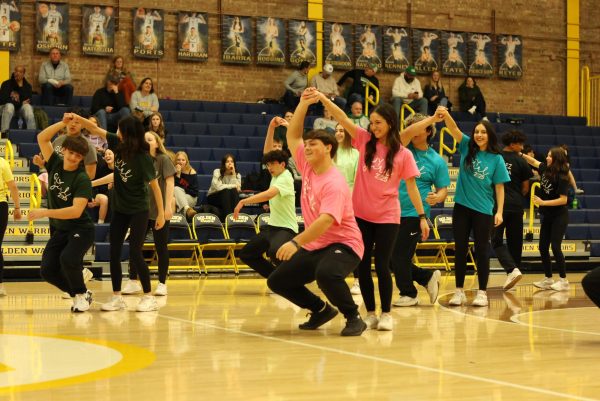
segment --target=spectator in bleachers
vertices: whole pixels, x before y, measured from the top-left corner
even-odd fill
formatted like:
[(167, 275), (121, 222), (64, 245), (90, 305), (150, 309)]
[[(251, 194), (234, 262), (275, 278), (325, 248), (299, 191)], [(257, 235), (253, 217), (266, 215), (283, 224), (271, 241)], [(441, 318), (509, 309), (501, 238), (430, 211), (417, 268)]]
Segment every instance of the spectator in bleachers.
[[(364, 70), (360, 69), (356, 69), (348, 71), (339, 79), (337, 83), (339, 87), (343, 86), (347, 79), (352, 79), (352, 83), (348, 91), (347, 98), (347, 105), (351, 106), (357, 101), (363, 104), (365, 100), (364, 97), (366, 84), (367, 80), (379, 90), (379, 81), (376, 75), (378, 68), (376, 63), (369, 63), (367, 67)], [(374, 95), (370, 93), (369, 98), (374, 102)]]
[(175, 154), (175, 166), (176, 172), (174, 180), (175, 180), (174, 198), (176, 211), (185, 215), (188, 219), (192, 219), (196, 212), (194, 209), (197, 203), (199, 191), (197, 173), (191, 166), (187, 153), (183, 151), (180, 151)]
[[(276, 140), (282, 143), (283, 145), (283, 149), (287, 149), (287, 139), (286, 141), (287, 124), (279, 124), (275, 129), (274, 136), (274, 140)], [(291, 120), (293, 116), (293, 110), (286, 110), (283, 119), (287, 121), (289, 123)]]
[[(19, 194), (9, 163), (4, 158), (0, 158), (0, 249), (1, 249), (4, 236), (7, 227), (9, 215), (8, 196), (9, 191), (14, 204), (14, 208), (13, 218), (15, 222), (21, 219), (21, 212)], [(2, 252), (0, 252), (0, 297), (7, 295), (3, 285), (4, 260), (3, 257)]]
[(130, 109), (125, 101), (124, 94), (118, 90), (119, 77), (115, 76), (111, 76), (106, 79), (104, 87), (97, 89), (93, 95), (91, 107), (91, 113), (97, 117), (98, 121), (98, 126), (110, 132), (116, 132), (118, 121), (122, 118), (130, 115)]
[(162, 114), (158, 112), (155, 112), (151, 114), (149, 121), (149, 125), (148, 129), (153, 132), (157, 134), (163, 143), (166, 141), (167, 131), (165, 127), (163, 118)]
[(234, 156), (231, 154), (227, 154), (222, 158), (220, 167), (214, 170), (210, 187), (207, 194), (207, 202), (220, 210), (220, 217), (223, 222), (226, 216), (232, 212), (239, 201), (239, 192), (241, 191), (242, 181), (241, 174), (238, 172)]
[(331, 64), (325, 64), (321, 73), (314, 76), (311, 80), (310, 86), (317, 88), (320, 92), (325, 94), (339, 107), (343, 109), (345, 108), (347, 101), (346, 99), (340, 96), (339, 89), (337, 83), (332, 75), (334, 68)]
[(122, 56), (117, 56), (113, 58), (111, 66), (108, 71), (106, 75), (106, 80), (110, 77), (118, 77), (119, 81), (118, 86), (119, 91), (123, 93), (125, 100), (126, 104), (129, 105), (133, 91), (134, 93), (136, 89), (135, 82), (133, 75), (124, 65), (124, 61)]
[(308, 80), (307, 75), (311, 64), (307, 61), (302, 61), (299, 65), (297, 69), (287, 76), (284, 82), (285, 92), (283, 98), (284, 103), (288, 109), (294, 110), (299, 101), (300, 96), (305, 88), (308, 86)]
[(469, 113), (472, 115), (477, 114), (481, 120), (487, 120), (486, 111), (486, 103), (483, 95), (479, 87), (473, 77), (467, 76), (464, 81), (460, 86), (458, 90), (459, 94), (459, 99), (460, 111)]
[(350, 114), (348, 114), (348, 118), (350, 118), (355, 125), (359, 126), (364, 129), (368, 129), (370, 122), (368, 117), (363, 114), (363, 105), (361, 101), (356, 101), (351, 104)]
[[(112, 188), (112, 183), (103, 185), (94, 187), (93, 186), (92, 191), (93, 198), (88, 204), (88, 208), (93, 208), (98, 207), (98, 224), (103, 224), (106, 220), (109, 205), (110, 195)], [(112, 150), (106, 148), (103, 158), (99, 159), (96, 177), (98, 179), (102, 178), (113, 173), (114, 169), (114, 154)]]
[(0, 111), (1, 117), (0, 133), (4, 133), (9, 130), (11, 121), (16, 112), (24, 121), (27, 129), (36, 129), (36, 125), (32, 105), (31, 107), (32, 88), (31, 84), (25, 79), (25, 74), (26, 70), (24, 66), (18, 64), (15, 68), (11, 78), (3, 82), (0, 88)]
[(427, 98), (423, 97), (423, 93), (419, 79), (416, 76), (416, 71), (413, 66), (409, 66), (394, 81), (392, 92), (392, 102), (396, 113), (400, 116), (401, 108), (403, 104), (406, 104), (412, 108), (416, 113), (427, 114), (428, 108)]
[(424, 96), (428, 102), (428, 114), (433, 115), (438, 106), (442, 106), (451, 109), (452, 105), (448, 100), (447, 95), (446, 97), (445, 89), (441, 81), (441, 73), (438, 71), (434, 71), (431, 75), (430, 82), (423, 88)]
[[(59, 49), (55, 47), (50, 50), (50, 59), (41, 65), (39, 72), (38, 80), (41, 86), (42, 92), (42, 98), (41, 100), (43, 105), (55, 105), (63, 103), (71, 107), (73, 95), (73, 87), (71, 84), (72, 79), (69, 67), (67, 63), (61, 60), (61, 54)], [(56, 97), (65, 99), (58, 102)]]
[(131, 100), (129, 105), (132, 113), (140, 111), (143, 116), (145, 125), (148, 126), (148, 118), (155, 112), (159, 111), (159, 101), (157, 96), (154, 92), (153, 82), (151, 78), (148, 77), (143, 79), (137, 89), (132, 95)]
[(323, 117), (316, 118), (313, 123), (313, 129), (321, 129), (329, 132), (333, 134), (335, 130), (338, 123), (334, 120), (330, 113), (327, 109), (323, 109)]

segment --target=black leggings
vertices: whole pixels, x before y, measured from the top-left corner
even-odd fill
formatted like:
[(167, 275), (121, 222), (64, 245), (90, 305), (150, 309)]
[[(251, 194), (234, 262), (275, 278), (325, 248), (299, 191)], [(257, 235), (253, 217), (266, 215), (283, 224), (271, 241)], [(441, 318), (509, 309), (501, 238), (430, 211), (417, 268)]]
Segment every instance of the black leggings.
[[(522, 255), (523, 235), (523, 212), (504, 212), (503, 214), (503, 223), (494, 229), (491, 242), (496, 255), (501, 265), (507, 273), (511, 273), (516, 268), (520, 267)], [(506, 244), (505, 246), (503, 238), (505, 229), (506, 229)]]
[(592, 301), (596, 306), (600, 307), (600, 267), (598, 267), (586, 274), (582, 280), (581, 284), (586, 294)]
[(233, 212), (234, 208), (238, 204), (239, 200), (239, 194), (237, 188), (229, 188), (213, 193), (207, 197), (207, 202), (211, 205), (217, 207), (220, 211), (220, 218), (223, 222), (227, 215)]
[[(167, 277), (169, 265), (170, 261), (168, 247), (169, 221), (165, 221), (164, 226), (159, 230), (155, 230), (155, 220), (148, 220), (148, 224), (147, 233), (150, 229), (152, 230), (155, 248), (158, 260), (158, 268), (159, 282), (165, 285)], [(132, 280), (136, 280), (138, 275), (134, 267), (130, 263), (129, 270), (129, 278)]]
[(361, 292), (367, 312), (374, 312), (376, 308), (375, 304), (374, 287), (373, 279), (371, 271), (371, 258), (374, 244), (375, 268), (378, 279), (379, 292), (382, 312), (386, 313), (391, 311), (391, 305), (393, 286), (390, 269), (390, 259), (399, 228), (399, 224), (391, 224), (373, 223), (359, 218), (355, 218), (361, 231), (365, 249), (363, 258), (359, 265), (359, 281)]
[(133, 214), (125, 214), (113, 210), (112, 218), (109, 232), (110, 238), (110, 269), (113, 292), (121, 292), (122, 276), (121, 255), (126, 233), (128, 228), (130, 229), (129, 240), (129, 255), (131, 267), (136, 271), (140, 278), (144, 293), (150, 293), (151, 289), (149, 273), (148, 267), (144, 259), (142, 248), (145, 237), (148, 221), (148, 211), (145, 211)]
[[(279, 247), (290, 240), (296, 235), (291, 229), (272, 226), (267, 226), (262, 228), (260, 233), (250, 240), (241, 250), (239, 254), (241, 260), (263, 277), (268, 278), (275, 268), (275, 266), (281, 263), (276, 257), (276, 253)], [(263, 257), (264, 252), (270, 259), (270, 261)]]
[(4, 266), (4, 262), (2, 250), (2, 244), (5, 233), (7, 227), (8, 219), (8, 202), (0, 202), (0, 283), (4, 282), (3, 281)]
[(539, 245), (539, 250), (541, 257), (545, 275), (547, 277), (552, 277), (552, 265), (549, 250), (550, 246), (561, 278), (566, 278), (566, 270), (565, 259), (561, 249), (562, 241), (568, 225), (568, 211), (565, 207), (560, 210), (551, 214), (541, 214), (541, 221)]
[(493, 224), (493, 216), (481, 213), (457, 203), (456, 203), (453, 210), (453, 230), (455, 241), (455, 279), (457, 288), (463, 288), (466, 273), (467, 257), (469, 242), (469, 236), (472, 229), (474, 238), (475, 252), (475, 257), (479, 286), (479, 290), (486, 291), (489, 275), (489, 261), (490, 235)]

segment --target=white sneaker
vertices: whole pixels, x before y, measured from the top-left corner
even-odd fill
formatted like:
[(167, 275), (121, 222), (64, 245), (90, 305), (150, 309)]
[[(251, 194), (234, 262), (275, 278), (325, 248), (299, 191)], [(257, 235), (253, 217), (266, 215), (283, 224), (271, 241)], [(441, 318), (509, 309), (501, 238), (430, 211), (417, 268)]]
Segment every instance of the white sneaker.
[(137, 293), (142, 292), (142, 287), (139, 281), (137, 280), (129, 280), (125, 285), (121, 292), (122, 292), (123, 295), (129, 295)]
[(476, 110), (476, 106), (475, 105), (473, 106), (469, 109), (468, 108), (468, 112), (471, 114), (474, 114)]
[(61, 294), (61, 298), (64, 299), (71, 299), (71, 298), (70, 294), (66, 292), (62, 292)]
[(350, 289), (351, 294), (354, 295), (360, 295), (361, 293), (359, 282), (359, 281), (360, 280), (356, 279), (353, 284), (353, 285)]
[(488, 121), (489, 123), (489, 118), (488, 120), (487, 116), (484, 116), (482, 119), (482, 121)]
[(554, 284), (554, 280), (551, 278), (545, 277), (543, 280), (534, 282), (533, 283), (534, 286), (539, 288), (542, 289), (547, 290), (551, 289), (552, 284)]
[(439, 270), (435, 270), (432, 276), (428, 282), (426, 288), (429, 295), (430, 301), (431, 304), (435, 304), (436, 301), (439, 293), (439, 285), (440, 287), (439, 281), (441, 277), (441, 274)]
[(367, 326), (367, 329), (373, 329), (377, 328), (378, 324), (378, 319), (375, 313), (368, 313), (364, 320)]
[(465, 294), (463, 290), (461, 289), (456, 289), (454, 294), (450, 301), (449, 300), (449, 305), (454, 306), (460, 306), (466, 303), (467, 299)]
[(522, 278), (522, 274), (518, 268), (515, 268), (512, 272), (507, 275), (507, 278), (502, 288), (506, 291), (510, 289), (516, 285), (521, 279)]
[(136, 309), (137, 312), (146, 312), (155, 311), (159, 309), (155, 297), (151, 295), (144, 295), (137, 306)]
[(418, 305), (418, 299), (417, 297), (401, 296), (398, 300), (393, 303), (393, 306), (402, 307), (406, 307)]
[(484, 307), (489, 305), (488, 299), (486, 291), (478, 290), (477, 294), (471, 305), (472, 306)]
[(561, 278), (556, 282), (550, 285), (550, 288), (555, 291), (568, 291), (569, 289), (569, 283), (567, 279), (565, 278)]
[(168, 294), (167, 288), (166, 284), (160, 283), (157, 286), (156, 290), (154, 291), (154, 295), (157, 296), (167, 296)]
[(576, 194), (580, 195), (585, 193), (585, 191), (581, 188), (576, 188), (575, 191)]
[(390, 313), (382, 313), (379, 319), (379, 321), (377, 325), (377, 330), (382, 331), (392, 331), (393, 329), (393, 319)]
[(84, 268), (82, 273), (83, 275), (83, 279), (85, 284), (86, 283), (91, 280), (92, 280), (93, 276), (93, 274), (88, 268)]
[(70, 310), (75, 313), (89, 311), (92, 301), (92, 294), (89, 290), (84, 294), (76, 294), (73, 300), (73, 305)]
[(110, 300), (106, 303), (102, 304), (101, 309), (103, 311), (117, 311), (126, 309), (126, 305), (121, 295), (113, 295)]
[(0, 296), (6, 296), (7, 294), (5, 289), (3, 285), (3, 284), (0, 283)]

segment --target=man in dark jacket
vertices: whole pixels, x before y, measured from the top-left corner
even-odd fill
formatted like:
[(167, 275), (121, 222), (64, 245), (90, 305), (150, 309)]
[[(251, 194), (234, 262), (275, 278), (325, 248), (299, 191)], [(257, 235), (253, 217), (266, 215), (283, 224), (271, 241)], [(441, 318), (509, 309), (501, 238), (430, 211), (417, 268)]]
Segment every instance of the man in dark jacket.
[[(379, 89), (379, 83), (378, 79), (375, 75), (378, 68), (376, 63), (370, 63), (364, 70), (356, 69), (348, 71), (341, 77), (337, 83), (339, 86), (343, 86), (346, 80), (350, 78), (353, 82), (348, 92), (348, 98), (347, 107), (351, 107), (352, 104), (357, 101), (364, 104), (364, 99), (366, 82), (368, 81), (377, 88)], [(374, 91), (371, 90), (369, 97), (374, 101)]]
[(106, 81), (105, 87), (98, 89), (93, 96), (91, 108), (91, 112), (98, 120), (98, 126), (110, 132), (116, 132), (118, 121), (122, 118), (130, 115), (130, 110), (125, 101), (124, 94), (119, 92), (118, 85), (119, 81), (118, 77), (109, 76)]
[(36, 129), (33, 107), (31, 106), (32, 86), (24, 77), (26, 71), (24, 66), (16, 66), (14, 72), (9, 80), (3, 82), (0, 88), (0, 112), (2, 116), (0, 128), (1, 133), (9, 130), (11, 120), (17, 111), (20, 117), (25, 121), (25, 124), (28, 129)]

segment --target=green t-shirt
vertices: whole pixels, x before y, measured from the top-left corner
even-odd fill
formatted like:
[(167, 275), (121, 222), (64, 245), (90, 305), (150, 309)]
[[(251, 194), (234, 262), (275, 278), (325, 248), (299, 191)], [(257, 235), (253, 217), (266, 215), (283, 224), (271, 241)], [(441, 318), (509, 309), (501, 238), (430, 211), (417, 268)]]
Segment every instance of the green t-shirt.
[(295, 205), (295, 201), (294, 180), (289, 170), (285, 169), (278, 177), (272, 177), (270, 184), (270, 187), (275, 187), (279, 190), (279, 194), (269, 200), (270, 213), (269, 226), (288, 228), (292, 230), (296, 233), (298, 232), (298, 226), (296, 218)]
[[(48, 188), (47, 193), (49, 209), (60, 209), (73, 206), (73, 202), (74, 198), (84, 198), (87, 200), (92, 198), (92, 189), (91, 182), (83, 167), (79, 167), (74, 171), (65, 171), (63, 168), (63, 159), (60, 155), (53, 153), (46, 165), (48, 172)], [(80, 217), (67, 220), (50, 218), (50, 225), (58, 230), (69, 231), (80, 229), (93, 229), (94, 225), (85, 208)]]
[[(154, 166), (156, 173), (156, 177), (161, 191), (163, 202), (163, 210), (166, 200), (166, 178), (172, 177), (176, 174), (176, 170), (174, 165), (171, 159), (168, 155), (164, 154), (157, 154), (155, 158), (153, 158)], [(150, 206), (149, 219), (156, 220), (158, 214), (158, 210), (153, 195), (150, 195), (152, 199), (150, 201)]]
[(354, 148), (344, 149), (342, 148), (338, 148), (334, 162), (335, 165), (345, 178), (348, 185), (351, 190), (353, 190), (359, 158), (359, 151)]

